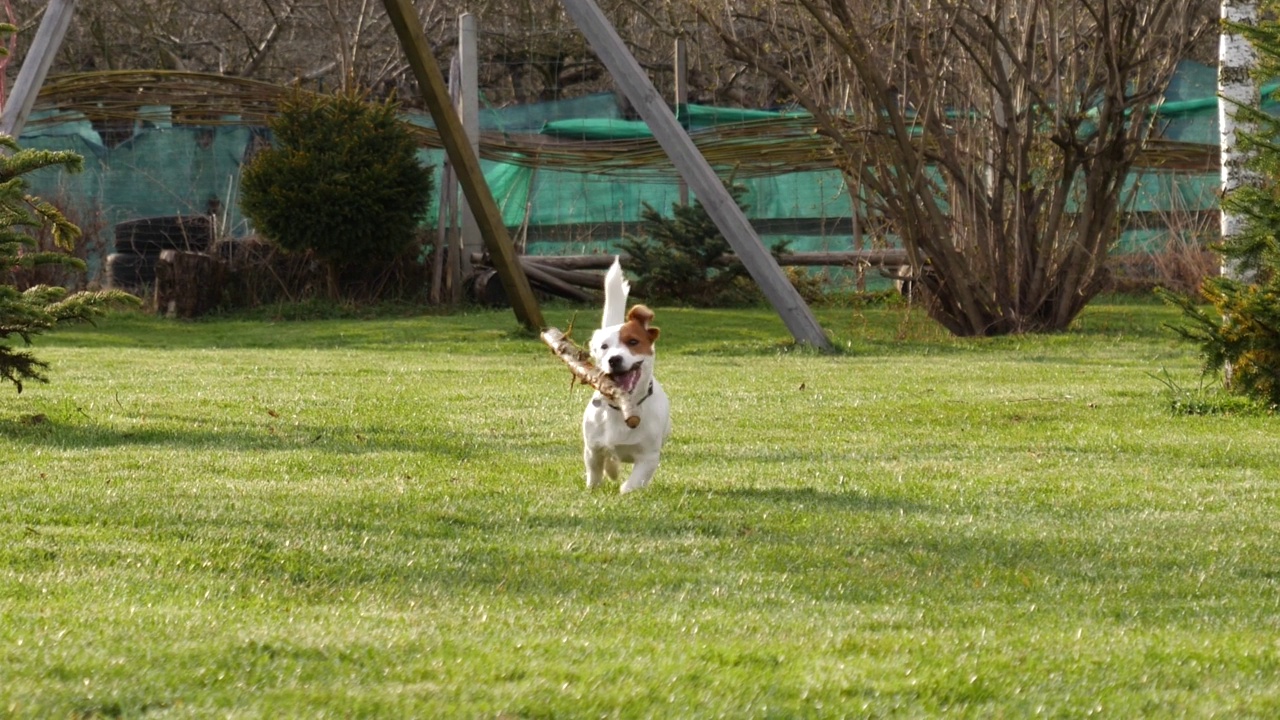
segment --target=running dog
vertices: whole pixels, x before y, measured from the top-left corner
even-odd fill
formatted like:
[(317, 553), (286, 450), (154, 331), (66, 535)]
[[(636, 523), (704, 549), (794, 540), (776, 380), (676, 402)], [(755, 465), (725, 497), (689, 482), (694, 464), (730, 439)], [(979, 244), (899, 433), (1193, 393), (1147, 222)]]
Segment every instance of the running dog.
[(620, 488), (623, 494), (644, 488), (650, 483), (657, 469), (663, 445), (670, 432), (670, 409), (668, 396), (655, 376), (655, 343), (660, 333), (659, 328), (651, 326), (655, 314), (647, 306), (637, 304), (624, 314), (630, 287), (616, 258), (604, 279), (605, 298), (601, 328), (593, 333), (589, 348), (595, 366), (608, 373), (610, 377), (629, 397), (641, 421), (633, 428), (628, 426), (620, 409), (596, 391), (585, 409), (583, 423), (584, 458), (586, 470), (586, 484), (589, 489), (598, 487), (605, 476), (613, 480), (618, 480), (621, 463), (632, 463), (632, 471)]

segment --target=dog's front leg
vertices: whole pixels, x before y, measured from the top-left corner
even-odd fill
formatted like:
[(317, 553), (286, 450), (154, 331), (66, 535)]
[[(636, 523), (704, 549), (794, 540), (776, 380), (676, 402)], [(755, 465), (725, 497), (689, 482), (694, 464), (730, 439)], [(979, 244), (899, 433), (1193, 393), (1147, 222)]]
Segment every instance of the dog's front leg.
[(659, 464), (659, 455), (655, 453), (650, 453), (636, 458), (629, 477), (621, 487), (620, 492), (625, 494), (646, 487), (654, 476)]

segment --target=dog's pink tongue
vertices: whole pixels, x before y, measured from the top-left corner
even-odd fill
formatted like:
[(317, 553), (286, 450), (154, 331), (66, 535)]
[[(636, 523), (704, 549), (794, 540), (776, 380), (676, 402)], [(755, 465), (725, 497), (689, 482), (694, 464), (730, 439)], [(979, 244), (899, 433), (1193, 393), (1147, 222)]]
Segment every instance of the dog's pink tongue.
[(619, 375), (614, 376), (615, 383), (625, 391), (629, 393), (634, 391), (635, 386), (638, 382), (640, 373), (638, 368)]

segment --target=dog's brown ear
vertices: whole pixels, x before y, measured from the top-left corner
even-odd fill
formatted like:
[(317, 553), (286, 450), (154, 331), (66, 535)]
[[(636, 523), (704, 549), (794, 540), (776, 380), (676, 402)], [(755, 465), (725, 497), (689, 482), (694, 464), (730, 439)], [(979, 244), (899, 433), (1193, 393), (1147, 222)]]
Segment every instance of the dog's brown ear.
[(637, 304), (631, 308), (626, 317), (627, 321), (635, 321), (647, 328), (650, 322), (655, 318), (655, 313), (646, 306), (641, 304)]
[(650, 342), (656, 342), (660, 334), (660, 329), (655, 326), (646, 328), (649, 336)]

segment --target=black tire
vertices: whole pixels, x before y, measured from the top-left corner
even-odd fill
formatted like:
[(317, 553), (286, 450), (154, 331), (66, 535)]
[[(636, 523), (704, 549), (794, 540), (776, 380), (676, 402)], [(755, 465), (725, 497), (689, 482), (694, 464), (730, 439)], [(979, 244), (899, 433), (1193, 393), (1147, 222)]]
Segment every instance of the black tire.
[(136, 294), (155, 284), (155, 268), (158, 255), (143, 255), (131, 253), (113, 253), (107, 256), (106, 267), (107, 283), (110, 288), (123, 290)]
[(155, 255), (164, 250), (171, 249), (196, 252), (206, 252), (212, 244), (213, 236), (212, 222), (208, 216), (195, 215), (185, 216), (179, 215), (144, 218), (118, 223), (115, 227), (115, 244), (117, 252), (141, 255)]

